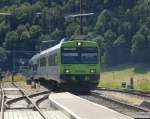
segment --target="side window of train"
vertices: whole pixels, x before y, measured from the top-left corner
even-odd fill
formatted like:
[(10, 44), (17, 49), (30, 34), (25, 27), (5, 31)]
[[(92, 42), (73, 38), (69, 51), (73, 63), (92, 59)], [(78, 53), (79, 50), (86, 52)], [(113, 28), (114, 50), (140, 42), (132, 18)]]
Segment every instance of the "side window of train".
[(38, 59), (37, 62), (37, 67), (40, 67), (40, 59)]
[(55, 65), (59, 64), (58, 63), (58, 58), (56, 54), (54, 58), (55, 58)]
[(32, 64), (29, 64), (29, 70), (32, 70)]
[(48, 60), (48, 65), (51, 66), (55, 66), (56, 64), (56, 60), (55, 59), (56, 55), (54, 53), (53, 55), (49, 55)]
[(34, 64), (33, 67), (33, 71), (37, 71), (37, 64)]
[(45, 67), (46, 65), (46, 58), (44, 57), (40, 59), (40, 67)]
[(29, 69), (32, 70), (33, 70), (33, 65), (32, 61), (29, 65)]

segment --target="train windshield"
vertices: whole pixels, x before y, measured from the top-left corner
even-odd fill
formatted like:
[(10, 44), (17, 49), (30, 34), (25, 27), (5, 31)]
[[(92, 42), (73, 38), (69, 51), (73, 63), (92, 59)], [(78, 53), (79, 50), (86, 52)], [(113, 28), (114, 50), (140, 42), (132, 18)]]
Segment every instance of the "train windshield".
[(62, 48), (61, 54), (62, 54), (61, 58), (62, 64), (94, 64), (98, 63), (98, 49), (96, 48), (83, 48), (79, 47), (77, 48)]

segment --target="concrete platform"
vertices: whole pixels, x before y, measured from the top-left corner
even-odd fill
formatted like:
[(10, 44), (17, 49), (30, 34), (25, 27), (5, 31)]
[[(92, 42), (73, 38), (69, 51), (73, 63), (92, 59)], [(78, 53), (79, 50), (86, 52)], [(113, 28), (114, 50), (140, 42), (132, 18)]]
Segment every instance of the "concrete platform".
[(4, 88), (5, 94), (8, 95), (20, 95), (21, 93), (20, 94), (19, 89), (15, 88)]
[(50, 100), (51, 106), (52, 106), (57, 109), (61, 109), (60, 110), (65, 112), (71, 119), (134, 119), (132, 118), (127, 116), (112, 110), (108, 108), (94, 103), (87, 100), (81, 98), (72, 94), (65, 92), (67, 93), (62, 93), (50, 94), (49, 98)]
[[(4, 115), (4, 119), (43, 119), (40, 114), (36, 111), (7, 111), (9, 112), (5, 112)], [(43, 113), (46, 118), (47, 119), (70, 119), (68, 117), (61, 112), (59, 111), (43, 111)]]

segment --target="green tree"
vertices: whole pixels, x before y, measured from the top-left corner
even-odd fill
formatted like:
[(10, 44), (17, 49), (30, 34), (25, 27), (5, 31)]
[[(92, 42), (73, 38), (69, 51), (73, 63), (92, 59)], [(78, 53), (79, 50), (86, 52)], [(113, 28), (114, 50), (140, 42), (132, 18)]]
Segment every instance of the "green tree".
[(30, 31), (30, 35), (32, 39), (34, 39), (38, 38), (41, 34), (41, 27), (38, 25), (32, 25), (29, 30)]
[(56, 29), (55, 31), (51, 33), (51, 37), (54, 41), (55, 39), (57, 44), (59, 40), (60, 41), (62, 37), (63, 39), (63, 32), (57, 28)]
[(27, 30), (27, 27), (24, 25), (19, 25), (17, 28), (17, 32), (20, 37), (22, 33), (23, 32)]
[(69, 37), (70, 37), (76, 33), (79, 32), (79, 28), (80, 28), (79, 24), (75, 22), (70, 23), (67, 27), (65, 33), (66, 31), (66, 36)]
[(100, 52), (100, 57), (101, 63), (104, 63), (104, 61), (102, 61), (102, 58), (104, 54), (104, 48), (103, 47), (104, 37), (100, 35), (98, 36), (92, 40), (95, 41), (98, 43)]
[(2, 45), (5, 40), (5, 36), (6, 34), (10, 29), (9, 23), (8, 25), (5, 21), (4, 21), (0, 23), (0, 45)]
[(127, 39), (126, 41), (125, 34), (124, 36), (123, 34), (119, 36), (113, 43), (114, 54), (115, 64), (119, 64), (127, 62), (130, 60), (130, 48), (128, 48)]
[(132, 36), (132, 34), (134, 30), (133, 31), (132, 26), (130, 22), (124, 22), (121, 24), (120, 25), (118, 29), (118, 33), (121, 34), (125, 34), (128, 39), (130, 40)]
[(0, 63), (2, 67), (2, 63), (6, 60), (7, 56), (7, 52), (4, 48), (0, 47)]
[(32, 19), (32, 12), (31, 5), (29, 3), (25, 3), (23, 4), (14, 11), (14, 16), (15, 14), (16, 19), (18, 22), (18, 24), (23, 24), (31, 21)]
[[(20, 38), (18, 44), (19, 46), (20, 44), (20, 49), (24, 50), (28, 51), (26, 50), (31, 50), (31, 52), (34, 48), (35, 47), (33, 43), (32, 45), (31, 35), (30, 37), (30, 32), (26, 30), (27, 31), (23, 31), (20, 36)], [(30, 46), (30, 47), (29, 48), (29, 46)]]
[(104, 60), (106, 64), (110, 66), (110, 65), (114, 65), (115, 61), (114, 55), (115, 53), (114, 54), (113, 44), (116, 39), (116, 34), (110, 30), (108, 30), (104, 35), (103, 48), (104, 46)]
[(110, 28), (110, 23), (109, 25), (111, 18), (111, 16), (108, 10), (103, 10), (98, 17), (95, 27), (96, 33), (105, 33), (106, 30)]
[(8, 53), (4, 48), (0, 47), (0, 69), (4, 69), (5, 68), (6, 70), (7, 62), (6, 64), (7, 56)]
[(78, 6), (79, 2), (78, 0), (74, 1), (76, 0), (69, 0), (67, 1), (66, 1), (63, 7), (63, 10), (66, 14), (73, 13), (76, 11), (76, 7)]
[(5, 38), (6, 46), (7, 49), (12, 50), (16, 49), (20, 46), (16, 46), (18, 45), (16, 44), (18, 39), (18, 35), (16, 31), (12, 31), (7, 33)]
[(146, 62), (150, 60), (148, 58), (149, 54), (148, 50), (147, 50), (149, 46), (148, 47), (149, 43), (148, 41), (141, 33), (137, 32), (133, 37), (132, 42), (132, 46), (131, 51), (132, 57), (135, 62)]
[(36, 13), (41, 12), (44, 7), (44, 3), (40, 1), (36, 1), (36, 3), (35, 3), (31, 6), (32, 12), (32, 13)]

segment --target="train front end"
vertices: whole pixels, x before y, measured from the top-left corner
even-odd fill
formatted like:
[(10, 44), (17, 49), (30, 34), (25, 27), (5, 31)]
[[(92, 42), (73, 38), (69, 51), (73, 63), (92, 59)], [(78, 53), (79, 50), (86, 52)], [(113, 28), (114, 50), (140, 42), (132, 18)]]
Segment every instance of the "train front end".
[(98, 46), (96, 42), (88, 41), (77, 40), (75, 41), (70, 41), (62, 43), (60, 50), (60, 78), (63, 83), (66, 83), (70, 85), (73, 84), (73, 86), (81, 86), (91, 88), (95, 87), (98, 85), (100, 78), (100, 67), (99, 50)]

